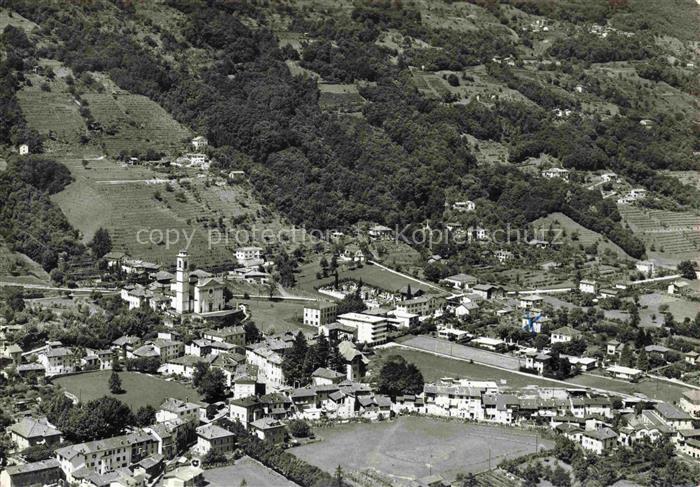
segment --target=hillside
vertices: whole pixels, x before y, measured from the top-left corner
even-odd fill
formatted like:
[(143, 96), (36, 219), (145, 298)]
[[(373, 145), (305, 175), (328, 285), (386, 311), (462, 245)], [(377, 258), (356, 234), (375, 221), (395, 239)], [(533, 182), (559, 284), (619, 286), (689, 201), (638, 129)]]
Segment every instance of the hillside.
[[(477, 222), (491, 230), (512, 226), (519, 229), (556, 211), (604, 240), (623, 256), (638, 258), (658, 252), (670, 262), (691, 255), (697, 245), (689, 232), (679, 231), (680, 242), (650, 235), (629, 219), (641, 202), (625, 208), (614, 203), (631, 187), (646, 187), (649, 195), (644, 204), (663, 208), (664, 218), (690, 225), (700, 201), (700, 191), (672, 174), (698, 169), (698, 142), (688, 121), (697, 117), (697, 24), (689, 21), (699, 8), (692, 0), (674, 0), (652, 7), (644, 1), (564, 0), (557, 2), (434, 2), (430, 1), (341, 3), (311, 0), (261, 6), (221, 1), (195, 7), (191, 2), (167, 0), (158, 2), (72, 4), (63, 9), (27, 1), (12, 2), (13, 14), (3, 11), (2, 21), (26, 30), (37, 47), (15, 96), (28, 126), (46, 138), (45, 147), (69, 167), (76, 181), (53, 199), (87, 240), (100, 225), (113, 231), (117, 247), (154, 260), (171, 259), (173, 250), (133, 243), (140, 224), (147, 230), (168, 228), (200, 234), (221, 222), (234, 229), (260, 218), (277, 227), (284, 220), (309, 228), (344, 229), (361, 221), (416, 227), (427, 220), (441, 225), (448, 218), (466, 226)], [(135, 154), (174, 157), (185, 151), (185, 141), (197, 132), (208, 137), (215, 170), (245, 170), (252, 186), (216, 186), (216, 173), (183, 184), (145, 183), (151, 179), (186, 180), (192, 173), (120, 166), (113, 158)], [(206, 240), (197, 240), (198, 256), (214, 267), (223, 264), (230, 246), (202, 250)], [(445, 204), (463, 198), (478, 202), (474, 216), (445, 213)], [(610, 192), (597, 182), (605, 171), (615, 171), (623, 183)], [(542, 178), (539, 172), (553, 166), (570, 170), (569, 180)], [(444, 249), (461, 260), (462, 248)]]

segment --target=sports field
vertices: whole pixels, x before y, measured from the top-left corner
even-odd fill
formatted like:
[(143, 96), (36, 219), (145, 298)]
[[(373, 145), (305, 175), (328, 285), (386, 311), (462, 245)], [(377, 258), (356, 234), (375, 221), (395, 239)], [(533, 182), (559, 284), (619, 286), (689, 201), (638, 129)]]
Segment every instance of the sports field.
[(299, 457), (329, 472), (333, 472), (339, 464), (347, 472), (371, 469), (378, 470), (400, 485), (433, 474), (439, 474), (452, 481), (459, 472), (480, 472), (495, 467), (503, 458), (511, 458), (534, 452), (538, 441), (540, 447), (551, 447), (551, 440), (536, 439), (535, 432), (495, 426), (468, 424), (457, 421), (423, 417), (405, 416), (391, 421), (376, 423), (353, 423), (318, 429), (314, 432), (321, 441), (294, 448), (289, 451)]
[(123, 371), (119, 373), (123, 388), (125, 392), (121, 394), (112, 394), (109, 390), (108, 382), (111, 371), (106, 370), (68, 376), (54, 379), (53, 383), (61, 385), (63, 389), (73, 394), (84, 402), (102, 397), (106, 395), (118, 398), (135, 410), (145, 405), (150, 405), (156, 408), (168, 397), (172, 397), (182, 400), (196, 401), (200, 400), (200, 396), (195, 390), (188, 386), (174, 381), (167, 381), (161, 378), (140, 373)]

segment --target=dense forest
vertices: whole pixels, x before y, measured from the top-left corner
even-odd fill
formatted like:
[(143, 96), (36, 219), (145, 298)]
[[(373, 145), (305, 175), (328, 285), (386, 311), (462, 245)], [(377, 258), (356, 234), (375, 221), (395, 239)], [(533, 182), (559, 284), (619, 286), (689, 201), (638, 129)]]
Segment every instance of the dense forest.
[[(592, 90), (630, 107), (627, 112), (609, 118), (573, 116), (559, 120), (550, 111), (561, 108), (578, 108), (579, 102), (556, 87), (521, 76), (508, 66), (491, 62), (494, 57), (515, 55), (514, 44), (493, 27), (467, 34), (426, 26), (418, 9), (390, 2), (355, 5), (347, 20), (314, 18), (289, 5), (260, 7), (252, 4), (216, 1), (197, 6), (188, 1), (168, 0), (167, 5), (178, 10), (184, 22), (177, 32), (150, 25), (162, 42), (143, 42), (134, 29), (135, 5), (123, 3), (90, 2), (65, 9), (24, 0), (16, 3), (18, 12), (41, 25), (41, 35), (53, 41), (43, 44), (38, 55), (60, 59), (78, 75), (85, 71), (104, 71), (122, 88), (155, 99), (179, 120), (209, 137), (218, 167), (246, 170), (259, 194), (295, 223), (317, 228), (341, 228), (363, 220), (393, 225), (414, 225), (442, 219), (446, 191), (469, 187), (476, 179), (481, 186), (480, 196), (494, 203), (489, 213), (480, 215), (487, 225), (509, 224), (523, 226), (550, 211), (561, 211), (588, 228), (599, 231), (636, 258), (645, 254), (643, 244), (621, 225), (616, 208), (593, 191), (524, 174), (512, 166), (480, 167), (464, 133), (508, 145), (510, 162), (517, 165), (544, 152), (560, 159), (565, 167), (581, 170), (611, 169), (682, 204), (697, 204), (698, 192), (657, 170), (694, 168), (696, 163), (675, 148), (692, 138), (683, 120), (658, 113), (652, 130), (639, 125), (640, 113), (613, 83), (594, 81)], [(423, 96), (416, 86), (408, 66), (425, 63), (424, 69), (457, 69), (485, 63), (489, 74), (534, 103), (499, 99), (488, 105), (477, 102), (450, 104)], [(646, 36), (614, 36), (603, 46), (598, 37), (583, 33), (552, 44), (549, 55), (567, 59), (558, 70), (580, 69), (574, 64), (656, 56)], [(284, 62), (295, 59), (330, 82), (362, 82), (360, 92), (365, 102), (361, 118), (320, 111), (318, 83), (312, 78), (292, 75)], [(617, 12), (617, 6), (607, 2), (584, 3), (572, 0), (568, 9), (553, 2), (510, 1), (524, 11), (572, 22), (603, 22)], [(290, 28), (318, 40), (303, 44), (300, 52), (280, 45), (267, 24), (267, 14), (273, 10), (292, 18)], [(375, 43), (380, 32), (389, 28), (432, 45), (432, 49), (410, 46), (401, 53)], [(184, 54), (175, 61), (162, 53), (196, 48), (207, 60), (196, 71), (187, 65)], [(497, 2), (483, 4), (506, 25), (510, 21)], [(669, 78), (663, 70), (646, 69), (639, 76)], [(99, 19), (110, 18), (109, 30)]]

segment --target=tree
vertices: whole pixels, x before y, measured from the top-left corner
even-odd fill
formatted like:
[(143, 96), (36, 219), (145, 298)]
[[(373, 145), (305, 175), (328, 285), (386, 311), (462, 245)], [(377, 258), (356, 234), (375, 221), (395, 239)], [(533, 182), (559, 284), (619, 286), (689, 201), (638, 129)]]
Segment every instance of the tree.
[(225, 455), (221, 453), (214, 449), (210, 449), (201, 459), (203, 465), (211, 465), (227, 461)]
[(183, 451), (192, 444), (196, 440), (197, 436), (196, 429), (197, 425), (193, 422), (189, 422), (182, 426), (177, 429), (176, 438), (176, 445), (179, 453)]
[(337, 465), (335, 472), (334, 479), (335, 483), (335, 487), (343, 487), (343, 471), (341, 466)]
[(151, 425), (155, 423), (156, 419), (156, 411), (154, 407), (150, 405), (145, 405), (138, 409), (135, 416), (137, 426), (143, 427)]
[(308, 350), (308, 346), (306, 339), (301, 331), (299, 331), (296, 336), (291, 349), (285, 356), (282, 363), (282, 369), (288, 384), (292, 385), (306, 383), (304, 379), (305, 375), (304, 371), (304, 367)]
[(202, 378), (197, 389), (203, 396), (206, 402), (215, 402), (223, 400), (226, 395), (226, 378), (222, 370), (218, 368), (209, 369)]
[(379, 391), (394, 398), (398, 395), (405, 394), (419, 394), (423, 390), (424, 380), (422, 374), (415, 364), (407, 362), (401, 355), (390, 355), (379, 371), (378, 385)]
[(121, 364), (119, 359), (119, 355), (118, 352), (115, 352), (112, 357), (111, 366), (113, 371), (114, 371), (118, 372), (122, 370)]
[(199, 388), (200, 384), (205, 376), (209, 370), (209, 364), (205, 362), (196, 362), (192, 375), (192, 384), (195, 388)]
[(105, 438), (119, 435), (127, 427), (135, 424), (135, 419), (131, 410), (127, 405), (115, 398), (109, 396), (87, 402), (79, 407), (72, 408), (66, 424), (56, 424), (71, 440), (82, 441)]
[(687, 261), (682, 261), (678, 264), (677, 268), (682, 277), (691, 280), (697, 279), (697, 276), (693, 262), (686, 260)]
[(246, 321), (243, 326), (245, 331), (246, 336), (245, 339), (247, 344), (251, 344), (256, 343), (262, 339), (262, 335), (257, 327), (254, 322), (250, 321)]
[(567, 487), (571, 485), (571, 480), (569, 474), (565, 471), (561, 465), (557, 465), (552, 471), (550, 478), (552, 484), (557, 487)]
[(295, 437), (300, 438), (305, 438), (309, 436), (311, 432), (311, 428), (305, 421), (296, 419), (289, 422), (288, 427), (289, 432)]
[(456, 482), (459, 487), (477, 487), (478, 483), (473, 473), (469, 472), (470, 473), (463, 474), (461, 473), (456, 476)]
[(629, 344), (625, 343), (621, 352), (620, 358), (620, 362), (622, 366), (632, 367), (634, 361), (634, 357), (633, 352), (630, 347)]
[(122, 385), (121, 380), (118, 373), (113, 370), (110, 376), (109, 381), (109, 389), (112, 394), (117, 394), (122, 393)]
[(104, 228), (100, 227), (95, 233), (92, 240), (88, 245), (96, 258), (101, 258), (112, 250), (112, 244), (111, 237), (108, 231)]
[(643, 348), (641, 348), (638, 354), (637, 361), (637, 368), (641, 370), (646, 372), (649, 368), (649, 359), (646, 350)]
[(319, 263), (323, 277), (327, 277), (328, 273), (329, 264), (325, 256), (322, 256)]

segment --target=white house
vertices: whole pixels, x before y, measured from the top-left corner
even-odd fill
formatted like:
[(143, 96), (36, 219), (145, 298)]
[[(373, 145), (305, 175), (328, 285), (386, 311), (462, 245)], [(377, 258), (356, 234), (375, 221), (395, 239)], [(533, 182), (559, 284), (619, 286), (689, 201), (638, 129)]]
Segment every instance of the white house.
[(62, 347), (49, 347), (48, 349), (38, 355), (38, 360), (43, 366), (47, 377), (58, 375), (69, 374), (75, 372), (77, 363), (76, 357), (71, 349)]
[(700, 417), (700, 390), (692, 389), (684, 391), (679, 403), (681, 409), (687, 413), (694, 417)]
[(578, 331), (568, 326), (564, 326), (557, 329), (551, 332), (551, 343), (566, 343), (570, 342), (576, 338), (581, 336), (581, 332)]
[(592, 430), (585, 430), (581, 436), (581, 446), (586, 450), (591, 451), (599, 455), (611, 450), (614, 448), (617, 442), (617, 434), (610, 428), (606, 427)]
[(643, 371), (638, 369), (617, 365), (611, 365), (606, 369), (609, 374), (616, 378), (632, 381), (636, 381), (643, 375)]
[(262, 255), (263, 249), (259, 247), (253, 246), (249, 246), (245, 247), (240, 247), (235, 250), (235, 256), (239, 264), (243, 265), (247, 265), (251, 262), (256, 262), (262, 260)]
[(156, 421), (160, 423), (172, 420), (178, 419), (185, 422), (192, 421), (198, 421), (200, 406), (194, 403), (185, 402), (175, 398), (167, 398), (156, 412)]
[(26, 144), (20, 144), (18, 149), (19, 155), (28, 155), (30, 151), (29, 150), (29, 146)]
[(543, 170), (541, 173), (542, 176), (549, 179), (558, 178), (566, 180), (570, 179), (569, 178), (569, 171), (566, 169), (554, 167), (549, 169)]
[(456, 289), (468, 289), (477, 283), (476, 277), (467, 274), (461, 273), (454, 275), (450, 276), (443, 279), (442, 282)]
[(596, 294), (597, 292), (597, 285), (596, 281), (592, 280), (581, 280), (579, 284), (579, 291), (583, 293), (590, 294)]
[(636, 269), (647, 277), (652, 277), (655, 273), (655, 262), (647, 260), (648, 261), (640, 261), (635, 264)]
[(193, 138), (191, 142), (192, 148), (197, 151), (200, 151), (204, 149), (208, 146), (208, 140), (203, 136), (198, 136), (194, 138)]
[(203, 455), (211, 451), (221, 454), (226, 454), (234, 451), (235, 447), (235, 434), (221, 427), (214, 424), (208, 424), (196, 428), (197, 442), (194, 448), (199, 454)]
[(325, 325), (334, 321), (336, 317), (337, 309), (337, 304), (329, 302), (318, 301), (304, 307), (303, 314), (303, 323), (307, 325), (318, 327)]
[(475, 211), (476, 205), (472, 200), (467, 200), (465, 201), (458, 201), (453, 204), (452, 207), (453, 210), (463, 212), (468, 212)]

